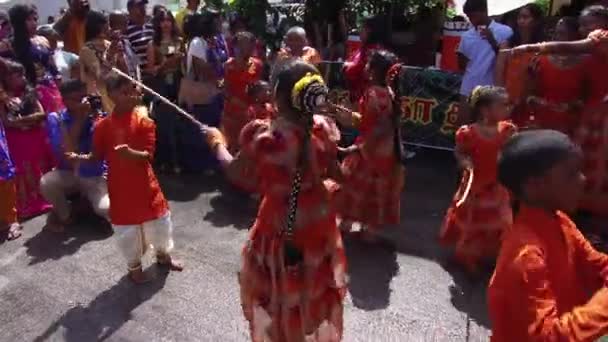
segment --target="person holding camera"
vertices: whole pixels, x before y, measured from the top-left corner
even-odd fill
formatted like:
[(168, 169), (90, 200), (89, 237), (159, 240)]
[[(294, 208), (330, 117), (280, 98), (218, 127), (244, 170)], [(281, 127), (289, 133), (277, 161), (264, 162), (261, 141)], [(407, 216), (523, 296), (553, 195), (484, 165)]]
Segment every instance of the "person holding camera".
[(66, 108), (63, 112), (49, 114), (48, 121), (49, 138), (58, 164), (57, 168), (45, 174), (40, 181), (41, 192), (45, 199), (53, 205), (53, 210), (47, 218), (47, 224), (46, 228), (54, 232), (62, 232), (67, 224), (71, 223), (73, 216), (67, 196), (78, 194), (89, 201), (94, 212), (98, 215), (107, 219), (109, 210), (109, 201), (107, 185), (105, 177), (106, 171), (106, 163), (101, 161), (71, 162), (65, 159), (65, 154), (70, 153), (86, 154), (91, 152), (93, 141), (93, 132), (96, 122), (106, 115), (102, 110), (102, 105), (100, 97), (87, 95), (85, 84), (79, 80), (72, 80), (62, 84), (61, 91)]

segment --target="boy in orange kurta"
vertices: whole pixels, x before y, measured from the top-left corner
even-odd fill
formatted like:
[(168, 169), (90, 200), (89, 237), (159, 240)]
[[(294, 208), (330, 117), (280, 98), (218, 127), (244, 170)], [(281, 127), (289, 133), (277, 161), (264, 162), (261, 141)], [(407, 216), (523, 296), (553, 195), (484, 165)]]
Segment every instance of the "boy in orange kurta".
[(108, 189), (110, 200), (110, 219), (114, 229), (118, 245), (127, 262), (131, 279), (138, 284), (147, 280), (142, 269), (141, 259), (150, 243), (156, 251), (158, 264), (165, 266), (172, 270), (181, 271), (183, 266), (171, 258), (170, 252), (173, 247), (171, 216), (167, 202), (156, 178), (151, 163), (154, 154), (155, 140), (155, 125), (144, 109), (138, 106), (141, 102), (140, 93), (126, 80), (117, 76), (110, 76), (107, 81), (108, 94), (116, 105), (113, 113), (99, 122), (96, 127), (93, 139), (93, 154), (81, 155), (68, 154), (68, 159), (85, 160), (106, 160), (108, 165)]
[(583, 192), (585, 179), (581, 172), (582, 156), (580, 149), (573, 144), (567, 136), (556, 131), (543, 130), (525, 132), (515, 136), (506, 144), (499, 162), (499, 179), (514, 194), (520, 205), (513, 228), (505, 234), (496, 269), (489, 286), (488, 295), (489, 310), (493, 325), (491, 342), (560, 341), (595, 341), (608, 333), (608, 291), (606, 287), (608, 263), (608, 255), (596, 252), (565, 213), (574, 211)]

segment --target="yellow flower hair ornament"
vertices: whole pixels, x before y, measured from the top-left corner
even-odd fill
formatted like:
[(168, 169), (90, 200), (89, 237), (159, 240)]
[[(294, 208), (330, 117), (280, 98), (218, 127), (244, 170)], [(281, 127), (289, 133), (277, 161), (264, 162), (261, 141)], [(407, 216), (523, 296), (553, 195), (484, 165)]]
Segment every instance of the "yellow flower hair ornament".
[(293, 86), (291, 97), (292, 107), (305, 113), (313, 113), (321, 106), (327, 102), (328, 90), (323, 79), (319, 74), (308, 73)]

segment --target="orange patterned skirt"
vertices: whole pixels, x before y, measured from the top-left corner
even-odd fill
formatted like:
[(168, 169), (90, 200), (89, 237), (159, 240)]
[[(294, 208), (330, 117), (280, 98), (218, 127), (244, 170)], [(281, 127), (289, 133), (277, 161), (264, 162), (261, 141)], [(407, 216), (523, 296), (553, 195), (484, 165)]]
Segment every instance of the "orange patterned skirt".
[(442, 245), (455, 248), (455, 258), (470, 270), (477, 270), (478, 263), (484, 259), (495, 259), (499, 251), (503, 233), (512, 227), (513, 218), (509, 192), (499, 184), (491, 184), (471, 192), (466, 200), (460, 206), (456, 205), (461, 197), (467, 182), (467, 177), (463, 177), (460, 187), (455, 196), (453, 202), (446, 215), (440, 235), (440, 241)]
[[(319, 198), (303, 196), (298, 207), (308, 208), (297, 215), (294, 243), (303, 254), (303, 261), (296, 267), (285, 266), (283, 240), (277, 233), (283, 220), (278, 219), (285, 211), (283, 201), (271, 201), (266, 196), (261, 205), (258, 217), (251, 231), (249, 240), (243, 251), (242, 258), (243, 262), (239, 277), (241, 293), (241, 302), (245, 317), (249, 322), (252, 342), (299, 342), (303, 341), (336, 342), (341, 340), (343, 329), (343, 301), (346, 291), (346, 261), (340, 233), (336, 226), (335, 216), (329, 208), (328, 201), (319, 201)], [(306, 215), (310, 210), (314, 211), (317, 215)]]
[(380, 167), (378, 162), (366, 160), (361, 153), (355, 153), (346, 158), (342, 165), (342, 171), (344, 175), (344, 180), (334, 195), (335, 205), (340, 216), (344, 221), (358, 222), (370, 229), (378, 229), (385, 225), (394, 225), (400, 223), (400, 200), (404, 184), (405, 172), (401, 164), (394, 161)]

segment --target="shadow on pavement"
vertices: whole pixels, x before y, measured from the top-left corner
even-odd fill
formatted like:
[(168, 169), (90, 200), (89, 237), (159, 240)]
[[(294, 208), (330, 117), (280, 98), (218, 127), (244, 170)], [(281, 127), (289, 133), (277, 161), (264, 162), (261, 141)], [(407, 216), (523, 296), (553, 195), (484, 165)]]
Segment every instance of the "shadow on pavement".
[(201, 194), (210, 193), (216, 191), (224, 181), (222, 175), (188, 174), (184, 174), (179, 176), (173, 175), (161, 174), (157, 172), (158, 179), (164, 194), (167, 200), (179, 202), (188, 202), (196, 200)]
[(74, 254), (84, 245), (91, 242), (104, 240), (112, 236), (113, 232), (111, 227), (108, 222), (92, 214), (79, 217), (75, 224), (68, 226), (63, 233), (55, 233), (42, 229), (34, 236), (25, 242), (26, 252), (31, 258), (29, 264), (34, 265), (49, 260), (58, 260), (66, 256)]
[(348, 263), (349, 277), (349, 290), (355, 307), (367, 311), (371, 311), (384, 309), (389, 306), (391, 293), (390, 284), (392, 280), (397, 274), (399, 270), (399, 266), (397, 262), (397, 253), (394, 248), (390, 244), (383, 242), (370, 243), (363, 240), (357, 234), (351, 233), (344, 237), (344, 241)]
[[(117, 284), (100, 294), (86, 306), (78, 305), (69, 310), (57, 321), (33, 341), (38, 342), (53, 340), (61, 340), (67, 342), (98, 341), (103, 341), (108, 339), (126, 323), (130, 320), (132, 311), (155, 295), (164, 288), (168, 275), (167, 271), (154, 267), (148, 271), (156, 271), (156, 277), (152, 282), (142, 285), (136, 285), (125, 275)], [(55, 334), (60, 334), (62, 337), (54, 336)]]
[(239, 191), (229, 185), (225, 184), (221, 186), (221, 193), (210, 200), (211, 211), (204, 216), (204, 220), (210, 222), (214, 227), (223, 228), (233, 226), (239, 230), (245, 230), (251, 227), (255, 219), (259, 202), (251, 198), (250, 194)]

